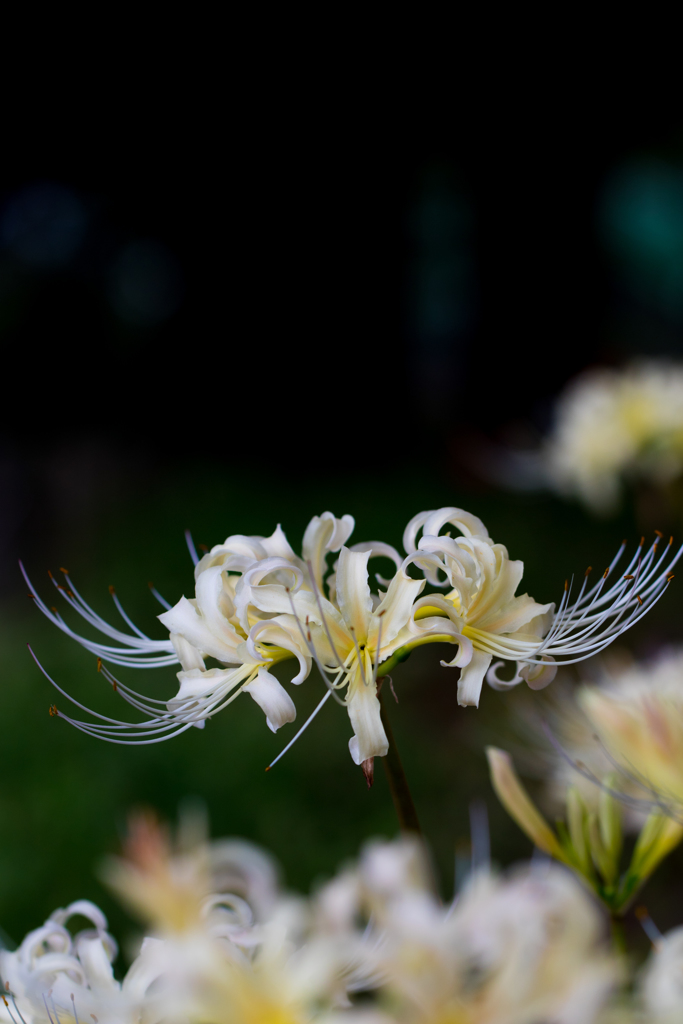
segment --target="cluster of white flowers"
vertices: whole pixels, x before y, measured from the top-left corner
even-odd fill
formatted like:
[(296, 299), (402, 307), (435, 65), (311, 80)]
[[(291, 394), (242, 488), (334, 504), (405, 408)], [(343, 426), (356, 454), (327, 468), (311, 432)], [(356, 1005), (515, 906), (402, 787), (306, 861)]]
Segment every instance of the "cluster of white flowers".
[(604, 369), (587, 371), (570, 385), (557, 403), (555, 427), (545, 446), (544, 459), (549, 479), (561, 493), (578, 498), (598, 513), (609, 513), (617, 507), (624, 479), (643, 479), (661, 486), (683, 473), (683, 367), (677, 364), (649, 361), (634, 363), (620, 371)]
[[(105, 637), (105, 643), (76, 633), (59, 612), (41, 599), (26, 575), (32, 597), (49, 620), (95, 655), (104, 677), (145, 718), (135, 724), (93, 713), (96, 723), (72, 718), (54, 706), (51, 711), (87, 733), (118, 743), (154, 743), (204, 723), (246, 691), (263, 710), (273, 732), (296, 718), (293, 696), (270, 670), (280, 661), (295, 660), (299, 669), (289, 683), (302, 684), (315, 662), (325, 683), (325, 692), (310, 721), (331, 695), (347, 708), (353, 731), (349, 749), (357, 765), (387, 753), (388, 745), (378, 698), (380, 681), (418, 645), (440, 642), (456, 645), (458, 653), (444, 665), (459, 668), (458, 699), (461, 705), (478, 705), (484, 679), (501, 690), (525, 681), (535, 690), (552, 681), (558, 662), (573, 663), (592, 656), (637, 622), (662, 595), (680, 553), (656, 540), (648, 550), (638, 548), (622, 576), (613, 577), (625, 544), (597, 583), (590, 585), (587, 572), (574, 600), (569, 582), (559, 604), (539, 604), (527, 595), (515, 596), (523, 574), (523, 562), (510, 560), (505, 546), (493, 542), (481, 519), (461, 509), (450, 507), (417, 514), (404, 530), (405, 557), (384, 541), (346, 545), (355, 523), (351, 516), (315, 515), (305, 531), (301, 556), (296, 555), (279, 526), (270, 537), (232, 535), (195, 562), (195, 596), (170, 606), (158, 617), (170, 634), (161, 640), (150, 639), (131, 622), (113, 589), (111, 594), (128, 631), (112, 626), (86, 604), (65, 569), (65, 585), (52, 581), (65, 602)], [(178, 694), (164, 702), (145, 697), (114, 676), (106, 663), (140, 669), (180, 663)], [(374, 594), (369, 581), (368, 559), (381, 556), (396, 566), (392, 578), (377, 577), (381, 589)], [(497, 671), (505, 660), (517, 663), (512, 679), (502, 680)], [(328, 555), (339, 554), (330, 571)]]
[[(235, 840), (195, 846), (173, 856), (156, 823), (142, 817), (135, 825), (126, 858), (109, 864), (108, 882), (145, 922), (149, 932), (123, 981), (116, 980), (112, 967), (117, 949), (100, 909), (83, 900), (53, 914), (42, 927), (30, 933), (15, 952), (0, 951), (1, 1020), (17, 1024), (216, 1024), (535, 1024), (542, 1019), (571, 1024), (591, 1024), (608, 1001), (620, 977), (620, 964), (605, 946), (603, 920), (587, 893), (567, 871), (548, 862), (520, 868), (503, 878), (483, 869), (474, 874), (453, 903), (445, 907), (433, 892), (425, 851), (416, 839), (369, 843), (357, 864), (347, 867), (308, 900), (281, 893), (272, 861), (254, 846)], [(671, 986), (681, 953), (659, 959), (645, 986), (653, 1006)], [(93, 926), (72, 936), (66, 926), (75, 915), (89, 919)]]

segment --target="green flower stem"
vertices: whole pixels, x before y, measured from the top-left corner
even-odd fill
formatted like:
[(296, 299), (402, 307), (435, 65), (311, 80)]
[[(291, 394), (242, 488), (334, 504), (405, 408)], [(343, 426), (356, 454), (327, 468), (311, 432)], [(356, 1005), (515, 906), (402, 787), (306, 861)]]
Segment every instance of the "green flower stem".
[(421, 835), (421, 830), (416, 811), (388, 717), (382, 691), (380, 689), (378, 696), (380, 703), (382, 721), (389, 744), (388, 754), (381, 759), (384, 766), (401, 831)]
[(620, 956), (627, 954), (627, 948), (624, 927), (622, 918), (618, 916), (610, 915), (611, 934), (613, 947), (615, 953)]

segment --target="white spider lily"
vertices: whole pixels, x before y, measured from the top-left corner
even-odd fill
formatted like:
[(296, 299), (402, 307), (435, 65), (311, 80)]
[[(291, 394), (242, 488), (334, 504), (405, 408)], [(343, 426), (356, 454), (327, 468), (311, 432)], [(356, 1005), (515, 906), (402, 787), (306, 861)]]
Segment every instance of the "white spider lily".
[[(452, 588), (442, 599), (424, 600), (419, 615), (446, 614), (460, 626), (460, 633), (471, 641), (475, 652), (462, 673), (457, 696), (461, 704), (478, 704), (484, 676), (493, 687), (505, 689), (524, 680), (535, 690), (548, 684), (555, 675), (557, 663), (572, 664), (597, 654), (646, 614), (663, 593), (672, 578), (671, 570), (683, 553), (683, 546), (672, 555), (671, 542), (663, 544), (659, 536), (645, 553), (642, 542), (626, 568), (626, 573), (612, 584), (606, 583), (625, 551), (625, 542), (598, 583), (589, 587), (587, 570), (576, 600), (571, 601), (572, 586), (567, 582), (557, 612), (554, 604), (539, 605), (528, 595), (514, 596), (523, 574), (523, 562), (510, 560), (505, 546), (493, 543), (482, 521), (458, 508), (445, 508), (420, 514), (411, 520), (404, 534), (404, 546), (432, 585)], [(496, 673), (505, 660), (518, 663), (512, 680), (502, 681)], [(453, 538), (439, 534), (445, 524), (454, 525), (463, 535)], [(416, 542), (420, 528), (423, 536)], [(492, 658), (500, 659), (491, 667)]]
[[(241, 574), (254, 567), (264, 566), (267, 571), (274, 559), (284, 569), (279, 578), (290, 579), (292, 572), (303, 587), (321, 587), (328, 553), (337, 550), (350, 534), (355, 523), (350, 515), (338, 519), (327, 511), (311, 520), (303, 537), (303, 560), (294, 554), (279, 526), (270, 538), (233, 535), (199, 560), (189, 537), (188, 544), (195, 563), (196, 586), (194, 599), (183, 598), (172, 608), (152, 587), (152, 592), (167, 610), (159, 618), (170, 632), (168, 639), (154, 640), (135, 627), (112, 587), (111, 596), (129, 631), (120, 630), (98, 615), (82, 598), (64, 569), (66, 586), (51, 578), (60, 596), (92, 627), (114, 643), (103, 643), (76, 632), (57, 611), (39, 597), (22, 565), (21, 569), (33, 600), (51, 622), (97, 657), (102, 674), (129, 703), (148, 717), (144, 722), (132, 723), (99, 715), (73, 700), (73, 704), (100, 720), (102, 725), (72, 718), (53, 707), (51, 711), (89, 734), (117, 743), (153, 743), (177, 735), (192, 726), (203, 727), (205, 720), (224, 708), (242, 692), (248, 693), (265, 712), (268, 726), (274, 731), (297, 717), (294, 702), (269, 669), (274, 663), (294, 657), (299, 661), (299, 672), (290, 682), (300, 684), (310, 672), (311, 656), (298, 628), (287, 631), (292, 619), (260, 621), (248, 612), (249, 588)], [(171, 701), (152, 700), (116, 679), (105, 663), (134, 668), (162, 667), (180, 662), (179, 691)], [(205, 659), (208, 655), (228, 667), (206, 670)], [(73, 699), (45, 672), (48, 679), (69, 699)]]
[[(0, 1007), (0, 1019), (15, 1024), (22, 1022), (76, 1024), (93, 1019), (102, 1024), (137, 1024), (141, 1017), (146, 989), (150, 981), (138, 968), (132, 968), (122, 983), (113, 978), (112, 962), (117, 954), (117, 944), (107, 931), (107, 921), (98, 907), (86, 900), (78, 900), (63, 910), (55, 911), (43, 926), (29, 933), (15, 952), (0, 950), (0, 974), (4, 996), (4, 1014)], [(94, 927), (82, 931), (72, 937), (66, 926), (72, 916), (86, 917)]]
[[(373, 551), (370, 545), (366, 551), (353, 551), (343, 546), (338, 562), (335, 583), (336, 605), (318, 591), (312, 592), (296, 584), (292, 588), (254, 578), (250, 585), (250, 602), (263, 613), (278, 614), (281, 619), (286, 609), (290, 608), (292, 624), (297, 624), (330, 688), (330, 692), (346, 688), (345, 702), (354, 732), (349, 744), (351, 755), (357, 764), (387, 753), (388, 743), (381, 719), (377, 690), (377, 679), (379, 667), (406, 643), (415, 644), (420, 627), (410, 628), (414, 603), (424, 586), (424, 581), (411, 579), (402, 568), (394, 575), (385, 594), (373, 598), (368, 582), (368, 561)], [(278, 570), (273, 563), (270, 572)]]
[[(279, 661), (293, 657), (298, 660), (300, 671), (290, 682), (299, 684), (310, 673), (311, 661), (309, 653), (300, 639), (288, 632), (276, 618), (255, 625), (248, 639), (242, 641), (235, 649), (241, 663), (232, 668), (214, 669), (187, 668), (178, 673), (180, 687), (176, 696), (167, 702), (149, 698), (133, 690), (122, 682), (99, 659), (97, 667), (104, 677), (129, 704), (147, 717), (141, 722), (128, 722), (104, 716), (85, 707), (60, 687), (33, 655), (40, 669), (53, 686), (77, 707), (98, 719), (100, 724), (73, 718), (52, 705), (51, 712), (88, 734), (118, 744), (151, 744), (176, 736), (193, 726), (202, 728), (206, 720), (227, 706), (243, 692), (248, 692), (265, 713), (268, 726), (274, 732), (284, 724), (295, 719), (297, 709), (288, 693), (268, 668)], [(192, 659), (182, 647), (183, 640), (174, 636), (174, 642), (180, 652), (181, 663), (188, 664)]]
[[(215, 546), (200, 560), (196, 560), (195, 577), (197, 581), (203, 572), (215, 566), (221, 566), (224, 571), (243, 573), (256, 563), (272, 558), (278, 558), (300, 569), (305, 581), (306, 588), (316, 587), (322, 590), (323, 578), (327, 570), (327, 554), (338, 551), (353, 531), (355, 523), (352, 516), (345, 515), (339, 519), (329, 512), (325, 512), (320, 516), (314, 516), (307, 526), (302, 543), (302, 558), (295, 554), (279, 524), (273, 534), (267, 538), (257, 536), (231, 535), (221, 544)], [(236, 577), (232, 582), (233, 587), (237, 582)]]

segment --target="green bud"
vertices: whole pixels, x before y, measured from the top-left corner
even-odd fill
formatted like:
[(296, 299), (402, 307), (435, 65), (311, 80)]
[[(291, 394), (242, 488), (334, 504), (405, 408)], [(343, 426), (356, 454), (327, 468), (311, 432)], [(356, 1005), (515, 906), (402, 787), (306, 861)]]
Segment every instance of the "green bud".
[(622, 826), (621, 806), (609, 790), (615, 789), (617, 782), (617, 777), (614, 773), (602, 779), (605, 788), (601, 790), (599, 800), (599, 823), (601, 839), (606, 853), (613, 864), (616, 872), (621, 852), (623, 839)]
[(611, 885), (615, 881), (618, 871), (618, 865), (606, 848), (602, 838), (597, 814), (592, 813), (588, 819), (588, 828), (591, 856), (596, 868), (607, 885)]
[(567, 823), (572, 846), (578, 867), (584, 875), (592, 874), (591, 858), (587, 838), (587, 812), (582, 798), (576, 786), (569, 786), (567, 793), (566, 805), (567, 813)]
[(663, 859), (676, 847), (683, 837), (683, 825), (665, 816), (659, 809), (649, 815), (637, 840), (628, 874), (639, 878), (639, 885), (648, 878)]

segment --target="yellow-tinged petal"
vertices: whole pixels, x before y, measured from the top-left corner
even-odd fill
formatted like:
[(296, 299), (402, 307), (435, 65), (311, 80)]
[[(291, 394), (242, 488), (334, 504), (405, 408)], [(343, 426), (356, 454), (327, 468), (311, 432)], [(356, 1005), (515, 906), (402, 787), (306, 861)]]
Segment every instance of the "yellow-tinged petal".
[[(461, 669), (457, 692), (458, 704), (462, 706), (478, 706), (484, 678), (491, 664), (492, 655), (481, 651), (474, 648), (467, 662)], [(466, 650), (461, 646), (461, 653)]]
[(381, 623), (381, 644), (382, 648), (389, 644), (407, 624), (410, 619), (414, 603), (425, 586), (425, 580), (413, 580), (403, 570), (399, 569), (391, 581), (386, 594), (381, 603), (376, 610), (369, 636), (369, 644), (373, 649), (376, 645)]
[(343, 546), (339, 558), (336, 576), (336, 589), (338, 604), (346, 625), (352, 629), (359, 644), (366, 644), (372, 603), (371, 591), (368, 582), (368, 563), (370, 552), (354, 552)]
[(649, 817), (641, 833), (635, 849), (632, 864), (632, 868), (642, 880), (647, 879), (659, 864), (683, 839), (683, 825), (662, 815), (657, 811)]
[(349, 742), (349, 748), (354, 761), (357, 765), (374, 756), (386, 756), (388, 749), (388, 741), (381, 718), (380, 704), (376, 694), (377, 687), (368, 672), (371, 668), (367, 663), (365, 668), (367, 684), (363, 681), (359, 668), (356, 671), (355, 678), (350, 682), (347, 700), (348, 713), (355, 734)]
[(492, 784), (497, 795), (506, 810), (539, 849), (564, 862), (567, 860), (557, 837), (533, 803), (520, 781), (514, 769), (511, 758), (507, 752), (493, 747), (487, 747), (486, 752), (489, 763)]

